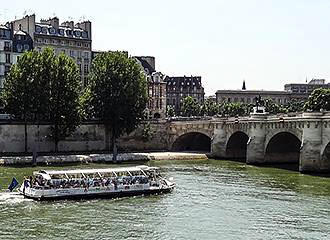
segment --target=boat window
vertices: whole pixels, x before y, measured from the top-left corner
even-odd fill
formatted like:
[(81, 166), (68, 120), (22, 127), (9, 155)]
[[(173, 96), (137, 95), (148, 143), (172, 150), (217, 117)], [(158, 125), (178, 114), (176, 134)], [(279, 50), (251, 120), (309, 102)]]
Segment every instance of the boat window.
[(140, 171), (130, 171), (131, 175), (134, 176), (143, 176), (144, 175), (142, 171), (138, 170)]
[(66, 178), (65, 174), (52, 174), (54, 175), (50, 175), (52, 179), (66, 179)]
[(103, 177), (107, 178), (111, 177), (115, 177), (117, 176), (113, 173), (115, 172), (104, 172), (102, 173), (101, 173)]
[(84, 176), (87, 178), (96, 179), (101, 177), (99, 175), (98, 172), (95, 172), (93, 173), (84, 173)]
[(116, 172), (117, 176), (119, 177), (126, 176), (130, 176), (127, 171), (118, 171), (120, 172)]
[(81, 179), (85, 177), (81, 174), (83, 173), (71, 173), (66, 175), (69, 177), (67, 178), (72, 179)]

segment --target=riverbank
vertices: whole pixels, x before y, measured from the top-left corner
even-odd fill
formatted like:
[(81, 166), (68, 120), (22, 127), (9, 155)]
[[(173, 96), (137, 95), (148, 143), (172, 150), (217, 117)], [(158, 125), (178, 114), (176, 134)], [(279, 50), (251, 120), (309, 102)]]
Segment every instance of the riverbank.
[[(117, 162), (146, 162), (152, 160), (204, 160), (208, 159), (207, 154), (199, 153), (193, 153), (171, 152), (154, 152), (150, 153), (119, 153), (117, 157)], [(83, 155), (64, 155), (42, 156), (38, 156), (36, 160), (37, 165), (61, 164), (84, 163), (113, 163), (113, 154), (85, 154)], [(10, 157), (0, 157), (0, 165), (32, 165), (33, 161), (32, 156), (14, 156)]]

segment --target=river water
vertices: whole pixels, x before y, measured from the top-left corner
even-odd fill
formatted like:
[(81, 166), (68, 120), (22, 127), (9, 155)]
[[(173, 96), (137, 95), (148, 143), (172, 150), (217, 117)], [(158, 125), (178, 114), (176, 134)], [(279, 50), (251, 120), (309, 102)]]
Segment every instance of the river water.
[(236, 239), (330, 239), (330, 178), (306, 175), (293, 171), (275, 168), (249, 166), (241, 163), (226, 161), (206, 160), (208, 161), (188, 161), (150, 162), (151, 165), (160, 166), (165, 176), (172, 177), (176, 180), (177, 187), (172, 193), (158, 196), (145, 196), (117, 199), (104, 199), (72, 201), (38, 202), (25, 199), (16, 193), (7, 193), (3, 191), (15, 175), (20, 182), (24, 176), (31, 175), (33, 171), (43, 168), (65, 169), (74, 168), (94, 168), (109, 167), (109, 165), (99, 164), (53, 167), (24, 168), (0, 167), (0, 184), (3, 188), (0, 194), (0, 239), (145, 239)]

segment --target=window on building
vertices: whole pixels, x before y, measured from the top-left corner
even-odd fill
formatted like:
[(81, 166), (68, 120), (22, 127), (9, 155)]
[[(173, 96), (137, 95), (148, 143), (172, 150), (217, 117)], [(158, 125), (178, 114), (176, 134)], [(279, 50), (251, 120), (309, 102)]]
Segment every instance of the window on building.
[(72, 50), (70, 50), (70, 56), (73, 57), (75, 56), (75, 52)]
[(84, 74), (88, 74), (89, 70), (89, 66), (90, 65), (86, 64), (84, 66)]
[(81, 51), (77, 51), (78, 58), (81, 58), (82, 56), (82, 52)]
[(84, 52), (84, 57), (85, 59), (89, 59), (89, 52)]
[(81, 47), (81, 43), (79, 41), (78, 43), (77, 41), (76, 46)]
[(4, 50), (6, 51), (10, 51), (11, 46), (10, 43), (11, 42), (5, 42), (4, 45)]
[(88, 82), (88, 77), (86, 75), (84, 78), (84, 86), (87, 86), (89, 81)]
[(28, 44), (24, 44), (24, 50), (26, 51), (30, 50), (30, 48)]
[(7, 76), (7, 74), (8, 74), (10, 70), (10, 66), (5, 66), (5, 76)]
[(81, 76), (82, 73), (82, 68), (81, 64), (78, 64), (78, 68)]
[(11, 58), (10, 54), (5, 54), (6, 59), (6, 63), (11, 63)]

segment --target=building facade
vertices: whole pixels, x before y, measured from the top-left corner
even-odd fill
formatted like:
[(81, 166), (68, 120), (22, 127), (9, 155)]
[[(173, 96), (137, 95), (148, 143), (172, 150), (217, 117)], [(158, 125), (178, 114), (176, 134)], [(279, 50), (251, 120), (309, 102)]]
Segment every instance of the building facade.
[(8, 73), (10, 69), (10, 67), (13, 61), (13, 46), (12, 37), (13, 33), (12, 30), (9, 26), (1, 25), (0, 26), (0, 89), (2, 89), (4, 83), (5, 77)]
[(288, 91), (293, 93), (297, 93), (309, 95), (316, 89), (319, 88), (330, 88), (330, 84), (325, 82), (325, 79), (313, 79), (307, 83), (301, 84), (302, 83), (297, 83), (285, 84), (284, 89), (285, 87), (285, 91)]
[(67, 21), (60, 24), (59, 19), (56, 17), (45, 20), (41, 20), (40, 22), (36, 22), (35, 14), (23, 17), (24, 18), (13, 21), (12, 24), (14, 31), (22, 31), (28, 34), (32, 38), (34, 50), (41, 51), (47, 47), (53, 48), (56, 54), (63, 53), (73, 58), (77, 63), (80, 74), (82, 85), (83, 86), (87, 85), (88, 81), (88, 75), (91, 66), (92, 52), (92, 27), (90, 21), (86, 21), (75, 24), (73, 21)]
[(204, 102), (204, 98), (205, 94), (204, 89), (202, 85), (201, 76), (194, 76), (186, 77), (188, 76), (179, 77), (165, 77), (166, 87), (166, 96), (167, 98), (166, 103), (168, 107), (172, 107), (176, 114), (180, 114), (182, 105), (183, 103), (183, 99), (189, 96), (195, 99), (201, 104)]
[(218, 90), (216, 93), (216, 102), (219, 103), (229, 102), (236, 103), (252, 104), (256, 103), (256, 98), (260, 96), (263, 99), (271, 99), (275, 102), (279, 104), (286, 104), (291, 99), (294, 97), (291, 92), (283, 91), (274, 91), (254, 90)]
[(13, 64), (17, 63), (17, 62), (19, 59), (20, 55), (22, 55), (25, 51), (29, 51), (33, 49), (33, 41), (31, 37), (28, 33), (23, 31), (23, 30), (20, 29), (16, 31), (13, 31)]
[(147, 81), (148, 97), (148, 102), (146, 108), (146, 113), (148, 118), (151, 119), (165, 118), (166, 114), (166, 88), (165, 75), (160, 72), (157, 72), (155, 68), (155, 58), (151, 56), (136, 56), (135, 58), (137, 59), (143, 69), (146, 76)]

